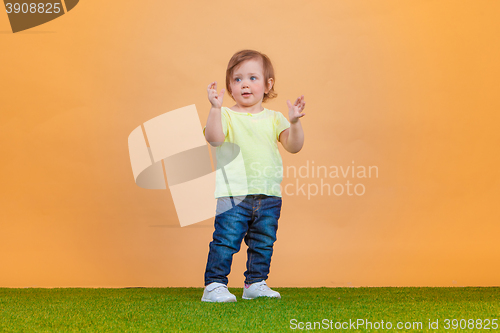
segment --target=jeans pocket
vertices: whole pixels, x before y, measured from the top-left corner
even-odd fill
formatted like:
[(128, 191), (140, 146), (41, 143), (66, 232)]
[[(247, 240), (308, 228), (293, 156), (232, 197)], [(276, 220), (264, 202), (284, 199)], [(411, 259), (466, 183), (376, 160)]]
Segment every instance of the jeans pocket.
[(231, 197), (221, 197), (217, 199), (216, 213), (216, 217), (218, 215), (220, 215), (233, 208), (230, 198)]
[(266, 211), (265, 215), (272, 216), (275, 218), (279, 220), (281, 211), (282, 205), (282, 199), (281, 197), (273, 196), (267, 196), (261, 201), (262, 203), (262, 209)]
[(242, 201), (247, 197), (245, 196), (236, 196), (232, 197), (219, 197), (217, 200), (216, 212), (216, 216), (224, 213), (232, 209), (238, 205), (242, 203)]

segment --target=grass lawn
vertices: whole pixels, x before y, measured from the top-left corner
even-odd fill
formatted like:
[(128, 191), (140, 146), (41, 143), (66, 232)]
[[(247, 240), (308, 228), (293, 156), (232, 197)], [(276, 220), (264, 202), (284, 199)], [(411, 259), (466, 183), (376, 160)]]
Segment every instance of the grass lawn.
[[(0, 287), (0, 332), (70, 332), (74, 331), (97, 332), (287, 332), (312, 331), (381, 332), (500, 332), (500, 287), (467, 287), (463, 288), (273, 288), (281, 293), (282, 299), (269, 299), (241, 300), (242, 288), (229, 288), (239, 301), (233, 303), (201, 303), (203, 288), (135, 288), (113, 289), (62, 288), (49, 289), (35, 288), (12, 289)], [(433, 329), (429, 329), (429, 323), (433, 323)], [(390, 322), (392, 329), (386, 329)]]

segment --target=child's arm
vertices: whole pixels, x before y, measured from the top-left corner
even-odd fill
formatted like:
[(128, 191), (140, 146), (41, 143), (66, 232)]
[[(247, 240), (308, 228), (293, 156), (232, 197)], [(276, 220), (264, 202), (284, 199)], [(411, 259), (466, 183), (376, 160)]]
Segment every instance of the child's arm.
[(207, 121), (205, 132), (205, 137), (208, 142), (213, 146), (218, 146), (222, 144), (225, 140), (225, 136), (222, 128), (221, 115), (221, 110), (223, 97), (224, 93), (224, 89), (222, 89), (220, 94), (217, 94), (217, 82), (212, 82), (207, 89), (208, 93), (208, 97), (212, 105)]
[(285, 149), (286, 150), (291, 153), (295, 153), (299, 152), (302, 148), (304, 143), (304, 133), (301, 125), (300, 118), (306, 114), (301, 112), (304, 110), (305, 106), (304, 96), (297, 98), (293, 106), (289, 100), (287, 100), (287, 104), (289, 109), (289, 116), (290, 128), (286, 129), (280, 134), (279, 139)]

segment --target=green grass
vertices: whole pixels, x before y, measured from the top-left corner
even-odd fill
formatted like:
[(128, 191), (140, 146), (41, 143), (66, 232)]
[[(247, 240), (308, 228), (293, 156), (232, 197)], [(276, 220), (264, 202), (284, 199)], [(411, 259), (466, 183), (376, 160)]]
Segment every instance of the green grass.
[[(298, 329), (299, 323), (330, 321), (334, 322), (347, 322), (361, 319), (386, 324), (389, 320), (393, 325), (393, 329), (366, 329), (365, 325), (355, 329), (351, 327), (340, 331), (346, 332), (500, 332), (500, 327), (496, 329), (490, 324), (490, 329), (465, 329), (445, 330), (445, 319), (500, 319), (500, 288), (466, 288), (273, 288), (281, 293), (282, 299), (269, 299), (241, 300), (242, 288), (229, 290), (238, 297), (237, 303), (205, 303), (200, 301), (203, 289), (199, 288), (141, 288), (107, 289), (67, 288), (44, 289), (38, 288), (18, 289), (0, 288), (0, 332), (70, 332), (74, 331), (95, 332), (286, 332), (307, 331)], [(422, 322), (422, 329), (398, 329), (394, 326), (399, 322)], [(428, 330), (429, 319), (434, 322), (439, 319), (439, 330)], [(339, 331), (335, 329), (321, 329), (317, 326), (315, 331)], [(295, 322), (297, 329), (292, 329)]]

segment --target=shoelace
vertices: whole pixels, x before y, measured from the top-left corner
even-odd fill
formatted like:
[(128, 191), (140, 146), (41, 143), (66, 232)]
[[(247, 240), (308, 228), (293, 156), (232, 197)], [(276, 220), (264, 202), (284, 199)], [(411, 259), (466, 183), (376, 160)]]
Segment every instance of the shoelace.
[(260, 291), (266, 291), (271, 289), (265, 284), (260, 285), (258, 288)]

